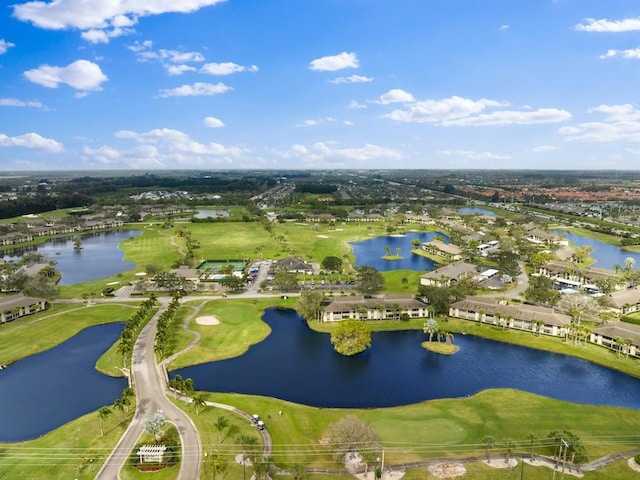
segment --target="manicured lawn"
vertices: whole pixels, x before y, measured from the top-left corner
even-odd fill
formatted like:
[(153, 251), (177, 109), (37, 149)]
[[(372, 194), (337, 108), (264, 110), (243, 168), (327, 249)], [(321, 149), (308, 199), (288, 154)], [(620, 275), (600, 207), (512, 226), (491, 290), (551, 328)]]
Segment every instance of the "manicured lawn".
[(124, 432), (130, 418), (121, 425), (119, 413), (113, 413), (104, 421), (104, 436), (100, 436), (100, 424), (97, 412), (92, 412), (71, 422), (60, 428), (35, 440), (11, 444), (0, 444), (0, 478), (7, 479), (49, 480), (58, 479), (69, 479), (88, 480), (93, 479), (111, 451)]
[[(200, 333), (201, 337), (197, 345), (179, 357), (168, 366), (173, 370), (187, 366), (241, 355), (252, 345), (261, 341), (270, 333), (270, 329), (261, 319), (264, 309), (270, 306), (287, 306), (291, 307), (295, 304), (296, 299), (283, 300), (278, 298), (266, 299), (224, 299), (207, 302), (194, 317), (189, 325), (189, 329)], [(220, 325), (199, 325), (196, 321), (197, 317), (212, 315), (220, 320)], [(186, 302), (187, 307), (194, 305), (199, 306), (202, 301)]]
[(46, 311), (0, 326), (0, 362), (9, 363), (54, 347), (88, 327), (100, 324), (126, 321), (135, 311), (137, 304), (99, 304), (88, 307), (82, 304), (59, 304)]

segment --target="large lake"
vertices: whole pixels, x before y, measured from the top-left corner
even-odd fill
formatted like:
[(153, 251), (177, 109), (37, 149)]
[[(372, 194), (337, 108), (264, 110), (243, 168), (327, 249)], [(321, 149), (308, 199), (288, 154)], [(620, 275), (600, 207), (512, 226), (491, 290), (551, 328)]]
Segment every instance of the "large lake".
[(192, 379), (199, 390), (218, 392), (230, 392), (268, 396), (317, 407), (357, 408), (386, 407), (410, 404), (432, 399), (464, 397), (492, 388), (511, 388), (578, 403), (640, 408), (640, 380), (580, 359), (459, 334), (453, 340), (461, 349), (453, 356), (440, 355), (423, 349), (420, 344), (427, 337), (420, 331), (379, 332), (372, 335), (372, 348), (355, 357), (346, 357), (336, 353), (329, 341), (329, 335), (311, 331), (303, 319), (291, 310), (267, 309), (263, 318), (272, 330), (268, 338), (251, 348), (240, 357), (186, 368), (173, 372)]
[(119, 247), (120, 243), (132, 237), (140, 235), (141, 231), (125, 230), (80, 235), (82, 249), (75, 249), (73, 237), (64, 237), (52, 239), (44, 243), (28, 249), (14, 251), (3, 258), (16, 261), (26, 252), (37, 252), (57, 262), (55, 267), (61, 274), (59, 285), (63, 286), (100, 279), (134, 268), (135, 264), (124, 260), (124, 253)]
[[(401, 270), (400, 269), (423, 271), (432, 271), (436, 263), (431, 259), (418, 255), (412, 253), (412, 241), (417, 238), (421, 243), (433, 240), (436, 235), (442, 238), (447, 244), (450, 240), (448, 236), (439, 232), (413, 232), (400, 236), (384, 236), (351, 243), (352, 251), (356, 260), (356, 266), (359, 267), (367, 265), (375, 267), (379, 271)], [(381, 258), (387, 254), (385, 247), (390, 247), (390, 255), (396, 255), (396, 248), (400, 248), (400, 255), (405, 258), (398, 260), (385, 260)]]
[(593, 248), (590, 257), (596, 260), (594, 267), (612, 269), (617, 264), (624, 268), (626, 258), (630, 257), (635, 260), (636, 268), (640, 268), (640, 253), (623, 250), (621, 247), (608, 244), (594, 238), (582, 236), (563, 230), (552, 230), (551, 233), (561, 235), (567, 238), (573, 246), (589, 246)]
[(97, 326), (85, 329), (67, 341), (51, 349), (16, 362), (0, 372), (0, 442), (13, 442), (32, 439), (47, 433), (79, 417), (106, 405), (111, 405), (127, 385), (127, 379), (104, 376), (95, 370), (95, 362), (118, 338), (123, 327), (122, 322)]

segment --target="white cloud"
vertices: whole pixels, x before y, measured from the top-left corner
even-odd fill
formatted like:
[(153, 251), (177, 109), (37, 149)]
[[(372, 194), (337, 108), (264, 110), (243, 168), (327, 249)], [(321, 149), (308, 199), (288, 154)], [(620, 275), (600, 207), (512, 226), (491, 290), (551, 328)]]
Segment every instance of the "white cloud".
[[(523, 125), (561, 122), (571, 118), (571, 114), (565, 110), (552, 108), (542, 108), (534, 111), (528, 106), (521, 110), (508, 110), (498, 109), (508, 106), (508, 102), (486, 99), (475, 100), (454, 96), (439, 100), (433, 100), (415, 101), (410, 94), (402, 90), (393, 90), (381, 96), (379, 100), (374, 102), (382, 104), (401, 103), (406, 103), (406, 108), (398, 109), (382, 116), (395, 121), (407, 123), (427, 123), (442, 126), (485, 126), (508, 125)], [(484, 114), (483, 112), (490, 109), (495, 110)]]
[(0, 98), (0, 106), (21, 107), (29, 107), (34, 108), (47, 109), (41, 102), (33, 101), (23, 101), (18, 99), (10, 98)]
[(512, 158), (511, 156), (492, 153), (490, 152), (482, 152), (471, 150), (439, 150), (436, 152), (438, 155), (451, 156), (459, 156), (468, 158), (472, 160), (508, 160)]
[(614, 142), (619, 141), (640, 142), (640, 109), (630, 104), (622, 105), (601, 105), (589, 110), (590, 113), (600, 113), (605, 115), (604, 121), (596, 122), (586, 122), (561, 128), (558, 132), (565, 137), (565, 141), (594, 142)]
[(366, 109), (367, 107), (367, 105), (363, 104), (361, 104), (355, 100), (351, 100), (348, 106), (349, 108), (356, 109)]
[[(35, 0), (13, 6), (13, 16), (22, 21), (29, 22), (38, 27), (46, 29), (57, 30), (77, 29), (83, 32), (83, 38), (94, 43), (104, 42), (114, 37), (133, 32), (132, 26), (136, 24), (139, 17), (158, 15), (166, 13), (190, 13), (205, 7), (220, 3), (225, 0), (182, 0), (178, 1), (158, 0), (133, 1), (129, 0), (99, 0), (95, 1), (79, 0), (58, 0), (50, 1)], [(105, 35), (100, 35), (97, 31), (102, 31)]]
[(232, 62), (224, 62), (222, 63), (208, 63), (202, 66), (200, 70), (201, 73), (218, 76), (223, 76), (246, 71), (251, 72), (257, 72), (258, 68), (256, 65), (244, 66), (236, 64)]
[(559, 109), (549, 108), (544, 108), (533, 111), (517, 111), (505, 110), (450, 120), (441, 122), (443, 126), (479, 126), (512, 125), (528, 125), (533, 124), (556, 123), (569, 120), (572, 116), (568, 111)]
[(506, 30), (510, 29), (510, 25), (506, 24), (504, 24), (499, 27), (499, 30)]
[(575, 25), (574, 30), (590, 32), (612, 32), (617, 33), (621, 32), (636, 31), (640, 30), (640, 17), (630, 18), (620, 20), (596, 19), (592, 18), (587, 18), (580, 24)]
[(541, 145), (535, 147), (531, 149), (532, 152), (537, 153), (542, 153), (546, 152), (555, 151), (559, 149), (558, 147), (550, 145)]
[(86, 163), (114, 167), (141, 168), (206, 167), (226, 165), (232, 165), (237, 159), (248, 158), (249, 150), (243, 147), (229, 147), (215, 142), (207, 143), (198, 142), (182, 131), (166, 128), (158, 128), (147, 132), (121, 131), (115, 132), (115, 138), (134, 141), (135, 145), (131, 148), (120, 149), (110, 146), (102, 146), (98, 148), (85, 147), (83, 151), (83, 159)]
[(353, 162), (357, 162), (361, 164), (377, 160), (383, 161), (400, 160), (405, 157), (401, 152), (388, 148), (372, 144), (366, 144), (362, 147), (342, 148), (336, 148), (334, 142), (318, 142), (310, 146), (295, 144), (288, 150), (283, 152), (276, 152), (281, 157), (287, 159), (294, 159), (305, 164), (312, 165), (317, 168), (325, 166), (340, 167), (348, 167), (353, 166)]
[(401, 89), (393, 89), (380, 96), (379, 100), (375, 101), (374, 103), (386, 104), (397, 103), (406, 103), (416, 101), (412, 94)]
[(61, 84), (65, 84), (75, 89), (85, 91), (96, 91), (101, 90), (101, 84), (109, 79), (96, 63), (85, 60), (78, 60), (64, 67), (59, 67), (43, 65), (35, 69), (29, 70), (24, 72), (25, 77), (31, 82), (42, 85), (49, 88), (56, 88)]
[(626, 59), (640, 59), (640, 48), (634, 48), (636, 49), (619, 50), (615, 50), (611, 49), (606, 52), (606, 54), (600, 55), (601, 59), (611, 58), (613, 57), (620, 56)]
[(0, 147), (20, 147), (44, 151), (52, 153), (58, 153), (64, 150), (63, 144), (60, 143), (55, 140), (43, 137), (36, 133), (33, 132), (13, 137), (10, 137), (4, 134), (0, 134)]
[(305, 120), (301, 123), (296, 125), (298, 127), (308, 127), (317, 126), (323, 124), (335, 122), (337, 121), (337, 119), (333, 117), (321, 117), (323, 118), (315, 119), (309, 119)]
[(359, 61), (355, 53), (343, 52), (337, 55), (321, 57), (310, 62), (309, 69), (316, 71), (335, 71), (347, 68), (359, 68)]
[(373, 77), (369, 77), (358, 75), (353, 75), (346, 77), (338, 77), (328, 81), (335, 84), (356, 83), (364, 83), (371, 82), (375, 79)]
[(222, 120), (219, 119), (214, 117), (209, 116), (205, 118), (203, 122), (205, 126), (212, 128), (220, 128), (225, 126), (225, 125)]
[(14, 45), (16, 44), (3, 40), (5, 39), (0, 38), (0, 55), (1, 55), (7, 52), (9, 48), (16, 46)]
[(202, 62), (206, 59), (200, 52), (190, 51), (185, 51), (166, 49), (152, 50), (153, 44), (150, 40), (142, 42), (136, 42), (132, 45), (128, 45), (128, 49), (135, 53), (139, 62), (156, 62), (161, 64), (165, 69), (169, 75), (180, 75), (185, 72), (190, 71), (196, 71), (196, 68), (188, 64)]
[(197, 82), (191, 85), (187, 84), (171, 89), (164, 89), (159, 92), (159, 96), (163, 98), (178, 96), (207, 96), (225, 93), (226, 92), (232, 90), (232, 88), (222, 83), (213, 84), (200, 82)]

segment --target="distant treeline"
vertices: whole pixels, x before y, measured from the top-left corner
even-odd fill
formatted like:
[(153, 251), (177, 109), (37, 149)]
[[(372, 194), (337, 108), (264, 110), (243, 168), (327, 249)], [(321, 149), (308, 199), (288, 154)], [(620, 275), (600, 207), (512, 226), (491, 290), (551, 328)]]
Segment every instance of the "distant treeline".
[(124, 176), (110, 177), (92, 177), (88, 176), (71, 179), (68, 183), (64, 184), (59, 188), (78, 192), (105, 193), (118, 191), (123, 189), (144, 190), (162, 189), (175, 190), (186, 190), (190, 192), (211, 192), (216, 193), (239, 192), (261, 192), (276, 185), (277, 179), (253, 174), (245, 174), (233, 175), (229, 174), (217, 176), (212, 175), (184, 176), (167, 176), (151, 174), (140, 175), (128, 177)]
[(337, 191), (337, 186), (330, 184), (306, 183), (296, 184), (296, 191), (300, 193), (323, 194), (331, 194)]
[(17, 199), (0, 201), (0, 219), (16, 217), (28, 214), (35, 214), (59, 209), (80, 207), (90, 205), (92, 201), (90, 197), (86, 195), (77, 193), (70, 194), (48, 195), (45, 194), (27, 195), (18, 196)]

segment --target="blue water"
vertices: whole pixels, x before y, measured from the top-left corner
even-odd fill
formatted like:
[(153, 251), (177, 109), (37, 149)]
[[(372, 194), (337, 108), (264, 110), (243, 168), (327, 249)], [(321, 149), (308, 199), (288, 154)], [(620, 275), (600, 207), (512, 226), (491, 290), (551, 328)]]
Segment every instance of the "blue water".
[(462, 214), (478, 214), (483, 215), (496, 216), (495, 212), (488, 210), (476, 207), (461, 207), (463, 208), (458, 208), (457, 211)]
[(582, 236), (561, 230), (553, 230), (551, 233), (562, 235), (568, 239), (573, 246), (589, 246), (593, 248), (590, 257), (596, 260), (594, 267), (612, 269), (617, 264), (624, 268), (626, 257), (632, 257), (635, 261), (636, 268), (640, 268), (640, 253), (633, 252), (624, 250), (618, 246), (608, 244), (596, 239)]
[[(356, 266), (359, 267), (367, 265), (375, 267), (378, 271), (405, 270), (430, 271), (434, 270), (436, 262), (428, 258), (410, 253), (413, 247), (411, 243), (413, 239), (417, 239), (421, 242), (427, 242), (433, 240), (436, 235), (440, 236), (447, 244), (451, 240), (448, 236), (439, 232), (411, 232), (402, 237), (390, 236), (377, 237), (357, 242), (351, 243), (352, 251), (356, 260)], [(404, 257), (402, 260), (384, 260), (382, 257), (387, 254), (385, 249), (386, 245), (390, 247), (390, 255), (396, 255), (396, 248), (401, 248), (400, 255)]]
[(347, 357), (335, 353), (327, 335), (311, 331), (301, 317), (291, 310), (268, 309), (263, 318), (273, 330), (266, 340), (252, 347), (240, 357), (186, 368), (173, 372), (192, 379), (199, 390), (218, 392), (231, 392), (269, 396), (316, 407), (357, 408), (384, 407), (410, 404), (432, 399), (464, 397), (492, 388), (511, 388), (578, 403), (640, 408), (640, 380), (575, 358), (492, 341), (471, 336), (456, 335), (453, 342), (461, 348), (458, 353), (449, 357), (424, 350), (420, 344), (427, 336), (419, 331), (380, 332), (372, 334), (372, 348), (357, 356)]
[[(115, 399), (120, 397), (127, 384), (126, 379), (109, 377), (101, 374), (95, 370), (95, 362), (117, 339), (123, 327), (122, 322), (97, 326), (85, 329), (67, 341), (51, 349), (16, 362), (0, 372), (0, 442), (15, 442), (36, 438), (53, 430), (70, 421), (106, 405), (111, 405)], [(100, 421), (96, 413), (96, 422)]]
[(141, 231), (125, 230), (81, 235), (81, 249), (75, 249), (73, 237), (55, 238), (27, 250), (19, 250), (11, 255), (5, 256), (5, 260), (11, 260), (18, 261), (21, 255), (27, 252), (35, 252), (45, 255), (48, 259), (57, 261), (55, 267), (61, 274), (61, 278), (58, 284), (63, 286), (100, 279), (134, 268), (135, 264), (124, 260), (124, 253), (119, 247), (120, 242), (141, 234)]

